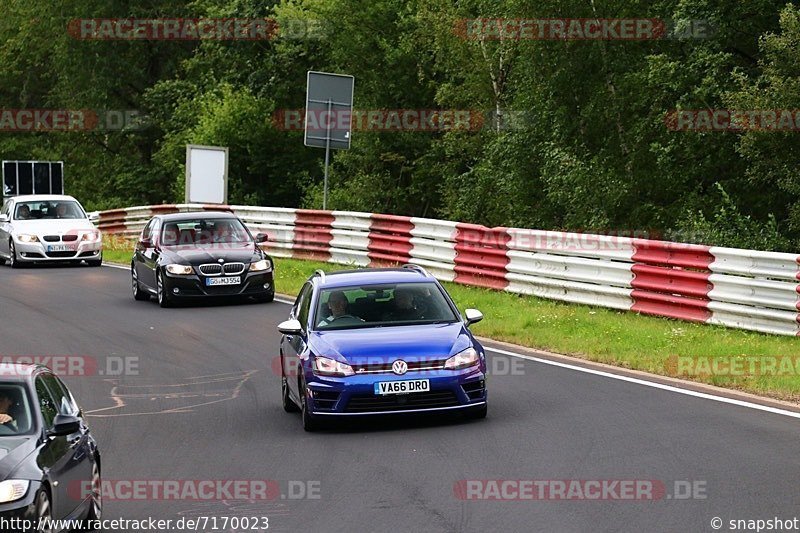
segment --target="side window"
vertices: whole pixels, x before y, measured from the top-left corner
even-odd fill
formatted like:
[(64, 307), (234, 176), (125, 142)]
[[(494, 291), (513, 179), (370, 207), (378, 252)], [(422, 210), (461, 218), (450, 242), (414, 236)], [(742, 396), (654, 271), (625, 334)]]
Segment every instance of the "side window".
[(310, 306), (311, 301), (312, 287), (311, 283), (306, 283), (301, 292), (298, 298), (296, 305), (298, 316), (297, 314), (297, 319), (305, 329), (307, 325)]
[(71, 395), (66, 388), (66, 387), (56, 376), (49, 374), (43, 377), (44, 382), (52, 394), (52, 397), (55, 401), (58, 414), (72, 415), (76, 415), (78, 410), (74, 403)]
[(48, 429), (52, 427), (55, 416), (58, 413), (55, 401), (46, 386), (42, 376), (38, 376), (35, 381), (35, 385), (37, 397), (39, 403), (45, 426)]
[(152, 225), (150, 229), (150, 233), (149, 238), (152, 243), (156, 243), (160, 228), (160, 223), (157, 219), (155, 220), (154, 220)]
[(9, 207), (10, 203), (5, 203), (0, 211), (0, 214), (5, 215), (7, 215), (9, 212)]
[(151, 219), (145, 226), (142, 231), (141, 235), (141, 239), (147, 239), (149, 236), (151, 232), (152, 228), (154, 224), (154, 219)]

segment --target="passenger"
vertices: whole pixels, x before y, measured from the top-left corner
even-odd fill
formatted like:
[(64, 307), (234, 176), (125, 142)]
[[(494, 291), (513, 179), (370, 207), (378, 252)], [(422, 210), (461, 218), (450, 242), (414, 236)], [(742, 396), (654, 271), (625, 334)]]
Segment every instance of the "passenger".
[(27, 204), (23, 204), (18, 208), (17, 213), (17, 218), (20, 220), (29, 220), (31, 217), (31, 212), (30, 208)]
[(331, 314), (323, 319), (318, 325), (323, 326), (334, 325), (338, 326), (343, 325), (353, 325), (365, 322), (361, 318), (348, 314), (348, 310), (349, 302), (344, 292), (339, 290), (331, 292), (328, 300), (328, 304)]
[(399, 287), (394, 290), (393, 308), (384, 318), (385, 321), (410, 321), (422, 319), (422, 313), (416, 306), (414, 300), (414, 291), (403, 287)]

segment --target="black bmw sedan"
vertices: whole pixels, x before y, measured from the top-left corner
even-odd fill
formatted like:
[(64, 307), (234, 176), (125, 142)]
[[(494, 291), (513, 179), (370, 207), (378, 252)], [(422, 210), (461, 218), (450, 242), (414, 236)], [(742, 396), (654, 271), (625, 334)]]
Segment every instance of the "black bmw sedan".
[(39, 365), (2, 363), (0, 367), (0, 523), (3, 531), (61, 531), (65, 523), (80, 524), (85, 529), (96, 529), (102, 514), (102, 487), (100, 475), (100, 454), (96, 443), (73, 396), (61, 380), (46, 367)]
[(266, 240), (266, 235), (260, 233), (256, 239), (236, 215), (225, 212), (196, 212), (154, 216), (145, 226), (136, 245), (131, 264), (132, 290), (135, 300), (146, 300), (155, 295), (161, 307), (169, 307), (182, 299), (226, 297), (250, 298), (262, 302), (271, 302), (274, 298), (273, 261), (258, 245)]

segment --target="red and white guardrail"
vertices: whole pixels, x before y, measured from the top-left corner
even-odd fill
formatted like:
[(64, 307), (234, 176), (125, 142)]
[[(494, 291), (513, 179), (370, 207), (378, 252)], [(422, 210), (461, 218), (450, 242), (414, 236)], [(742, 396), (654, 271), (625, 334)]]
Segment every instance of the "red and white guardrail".
[(98, 226), (107, 234), (117, 234), (132, 238), (138, 235), (148, 219), (155, 214), (226, 209), (235, 212), (254, 233), (265, 232), (271, 237), (265, 247), (272, 255), (360, 266), (372, 266), (411, 262), (423, 266), (441, 280), (546, 298), (777, 334), (800, 336), (800, 255), (747, 250), (621, 237), (512, 228), (491, 228), (465, 223), (392, 215), (263, 207), (179, 204), (137, 207), (100, 212)]

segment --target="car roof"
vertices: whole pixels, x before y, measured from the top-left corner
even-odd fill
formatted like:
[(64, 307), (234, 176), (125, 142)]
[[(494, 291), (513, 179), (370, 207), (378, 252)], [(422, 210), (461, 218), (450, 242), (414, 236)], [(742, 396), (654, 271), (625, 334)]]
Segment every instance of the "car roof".
[(365, 268), (330, 272), (323, 275), (316, 274), (315, 277), (318, 281), (318, 288), (330, 288), (361, 285), (366, 284), (389, 284), (421, 282), (434, 283), (435, 279), (422, 268), (410, 266), (411, 267), (385, 268)]
[(22, 363), (4, 362), (0, 364), (0, 382), (17, 381), (24, 381), (40, 371), (44, 371), (51, 372), (44, 366), (39, 364), (27, 363)]
[(157, 215), (156, 218), (159, 218), (164, 221), (168, 222), (172, 222), (186, 220), (191, 220), (199, 218), (222, 218), (239, 219), (236, 215), (230, 212), (222, 211), (199, 211), (195, 212), (191, 212)]
[(74, 197), (67, 195), (23, 195), (19, 196), (9, 197), (10, 201), (22, 202), (33, 201), (77, 201)]

